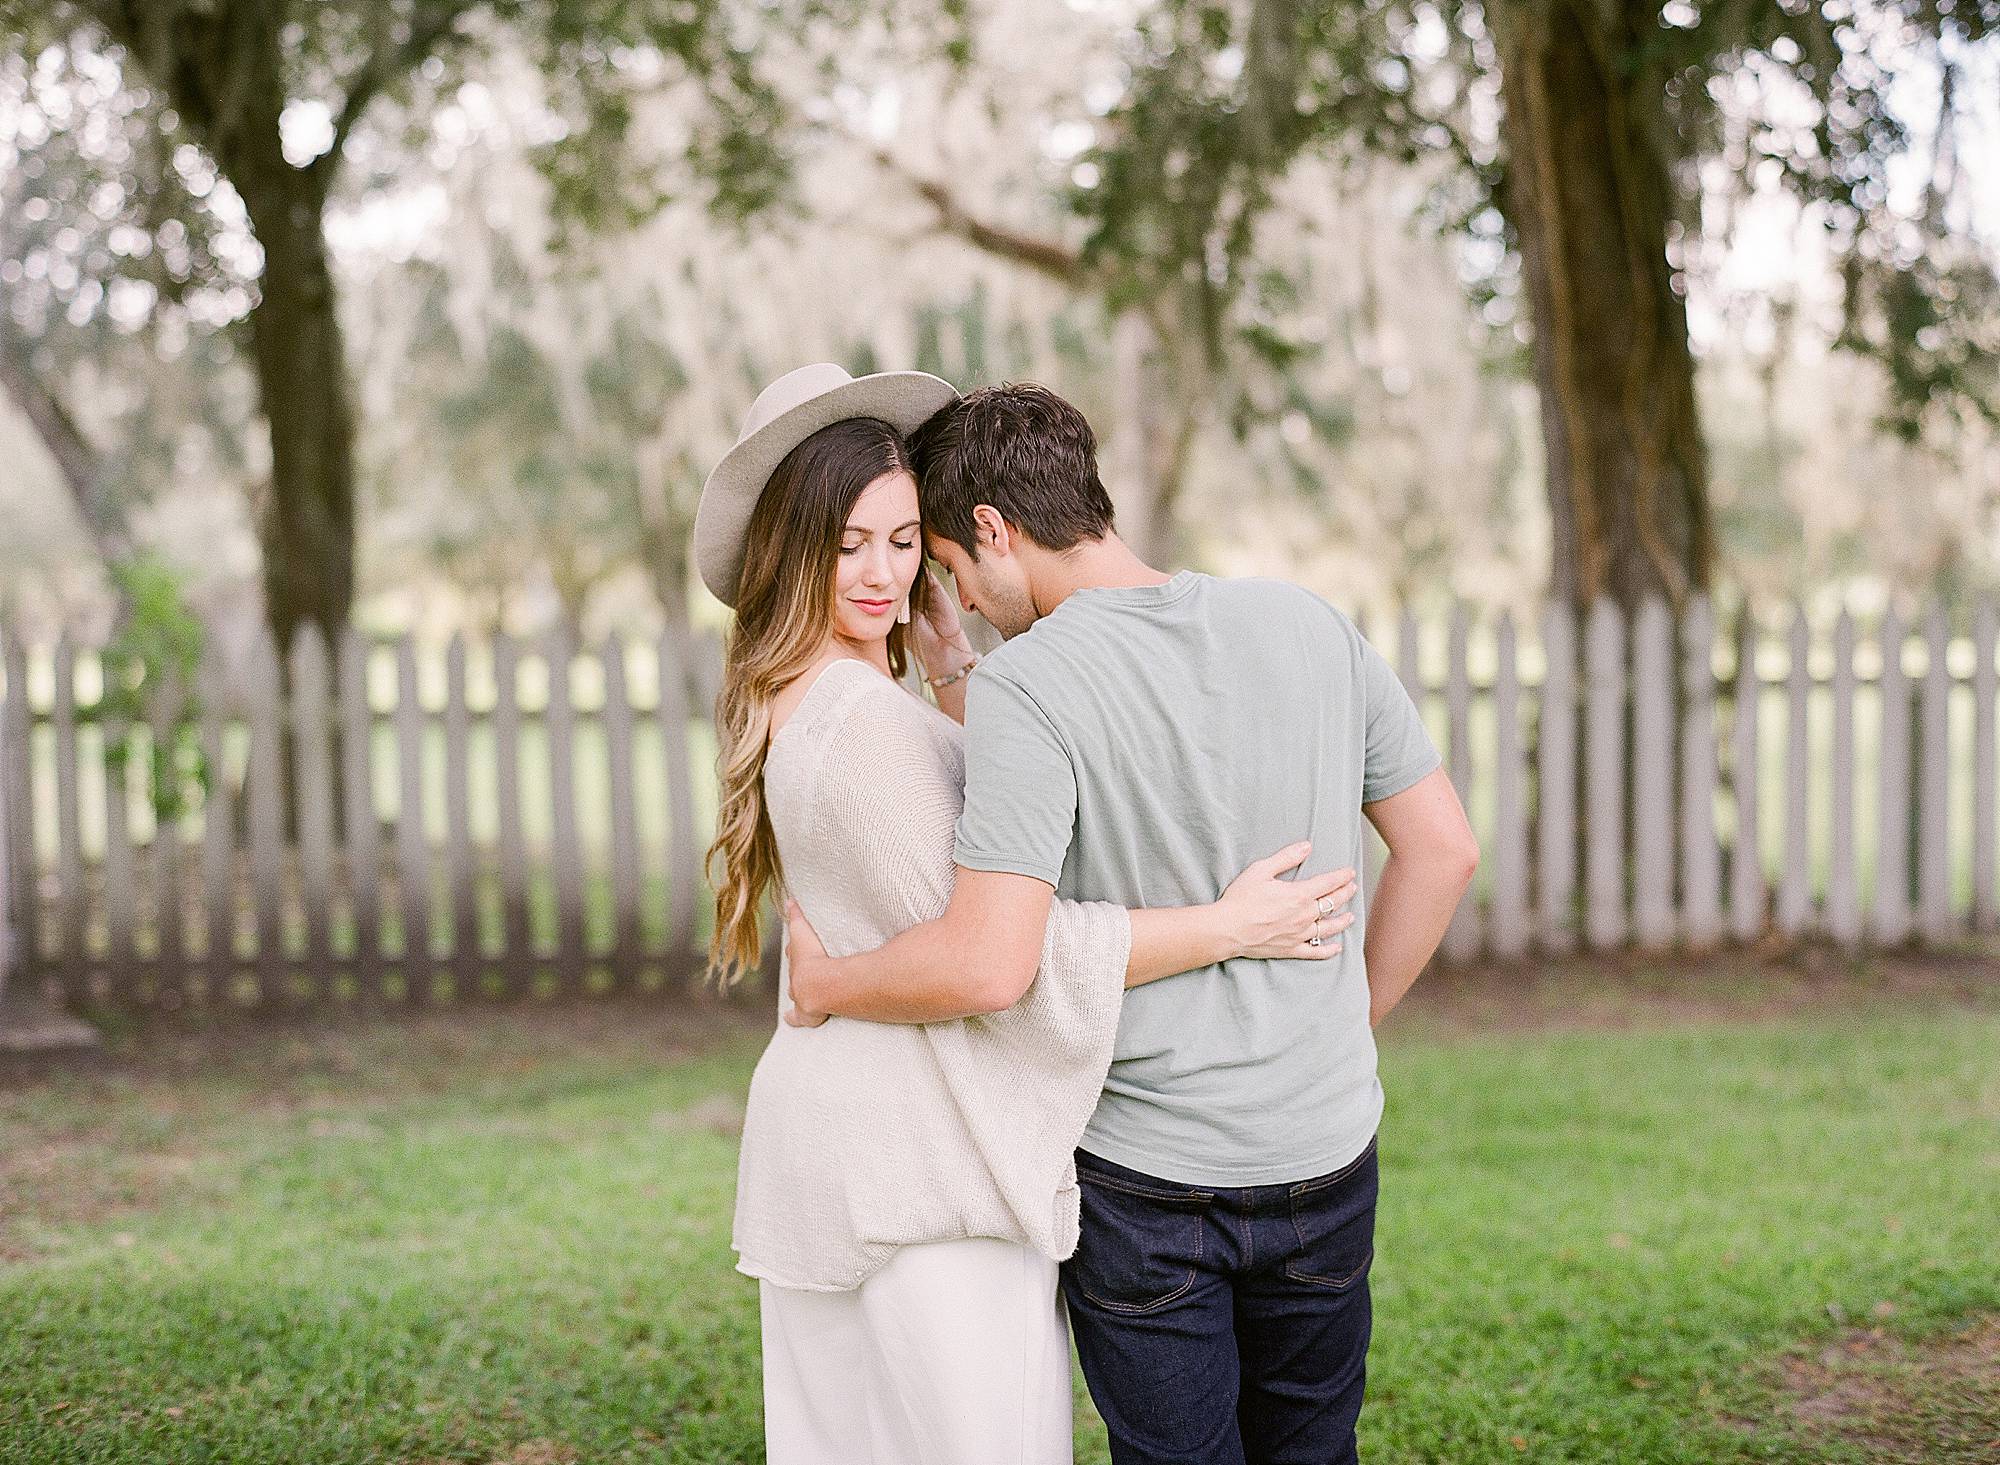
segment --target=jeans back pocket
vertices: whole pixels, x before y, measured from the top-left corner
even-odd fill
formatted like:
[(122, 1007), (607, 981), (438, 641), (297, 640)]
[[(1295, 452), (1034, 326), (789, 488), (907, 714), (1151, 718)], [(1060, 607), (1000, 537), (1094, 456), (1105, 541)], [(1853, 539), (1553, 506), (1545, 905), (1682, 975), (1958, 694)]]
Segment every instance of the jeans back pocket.
[(1378, 1183), (1375, 1147), (1373, 1139), (1360, 1156), (1336, 1172), (1291, 1186), (1288, 1202), (1299, 1249), (1284, 1263), (1287, 1277), (1304, 1284), (1336, 1290), (1351, 1288), (1365, 1275), (1371, 1260)]
[(1065, 1264), (1077, 1289), (1090, 1301), (1111, 1312), (1134, 1315), (1166, 1306), (1193, 1289), (1202, 1260), (1205, 1223), (1214, 1192), (1097, 1169), (1080, 1160), (1077, 1169), (1081, 1200), (1080, 1236), (1076, 1254)]

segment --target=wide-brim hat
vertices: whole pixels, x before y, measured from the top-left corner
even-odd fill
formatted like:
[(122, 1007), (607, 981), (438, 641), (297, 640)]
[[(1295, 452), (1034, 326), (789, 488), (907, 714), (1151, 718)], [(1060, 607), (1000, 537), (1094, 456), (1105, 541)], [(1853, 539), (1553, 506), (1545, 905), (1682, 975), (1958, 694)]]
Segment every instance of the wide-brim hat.
[(883, 372), (855, 378), (837, 364), (818, 363), (794, 369), (767, 386), (753, 402), (738, 440), (707, 477), (699, 502), (693, 531), (697, 568), (708, 589), (726, 605), (735, 606), (751, 515), (773, 471), (791, 450), (820, 429), (850, 418), (876, 418), (907, 435), (958, 396), (956, 389), (940, 378), (920, 371)]

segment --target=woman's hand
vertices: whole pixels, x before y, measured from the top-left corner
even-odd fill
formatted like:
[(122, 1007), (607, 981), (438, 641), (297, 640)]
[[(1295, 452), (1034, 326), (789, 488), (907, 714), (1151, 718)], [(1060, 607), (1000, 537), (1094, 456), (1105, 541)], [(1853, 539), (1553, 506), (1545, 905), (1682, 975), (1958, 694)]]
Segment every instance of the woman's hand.
[[(1280, 878), (1303, 863), (1312, 847), (1303, 841), (1249, 866), (1227, 887), (1215, 908), (1238, 958), (1324, 960), (1338, 954), (1343, 946), (1338, 934), (1351, 925), (1355, 917), (1342, 909), (1359, 889), (1352, 868), (1296, 879)], [(1315, 936), (1318, 945), (1307, 944)]]
[(795, 900), (788, 900), (785, 907), (787, 926), (787, 980), (790, 1003), (783, 1015), (786, 1024), (797, 1027), (815, 1027), (825, 1023), (829, 1014), (812, 1006), (817, 965), (828, 957), (824, 948)]
[(935, 571), (926, 565), (924, 573), (928, 581), (925, 609), (912, 620), (916, 651), (929, 677), (949, 676), (977, 657), (966, 634), (956, 601), (945, 589)]

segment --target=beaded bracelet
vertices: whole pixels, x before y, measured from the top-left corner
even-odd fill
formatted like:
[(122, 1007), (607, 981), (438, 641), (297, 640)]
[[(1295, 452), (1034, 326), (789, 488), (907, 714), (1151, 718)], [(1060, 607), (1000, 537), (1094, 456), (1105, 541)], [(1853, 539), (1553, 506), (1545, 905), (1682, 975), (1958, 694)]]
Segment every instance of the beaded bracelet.
[(941, 689), (966, 677), (979, 664), (976, 657), (973, 661), (967, 663), (957, 671), (942, 677), (925, 677), (926, 683), (935, 689)]

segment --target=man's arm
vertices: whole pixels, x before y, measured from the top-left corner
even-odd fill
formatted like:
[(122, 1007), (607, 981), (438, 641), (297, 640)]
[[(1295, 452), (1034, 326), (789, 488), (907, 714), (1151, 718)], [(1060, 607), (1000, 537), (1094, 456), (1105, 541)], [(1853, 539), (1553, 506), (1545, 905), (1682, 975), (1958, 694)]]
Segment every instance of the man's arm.
[(1390, 851), (1367, 907), (1364, 953), (1370, 992), (1370, 1023), (1377, 1026), (1412, 986), (1437, 947), (1478, 865), (1479, 848), (1447, 773), (1440, 767), (1399, 793), (1362, 806)]

